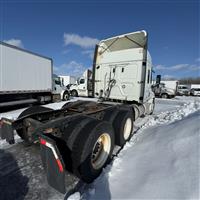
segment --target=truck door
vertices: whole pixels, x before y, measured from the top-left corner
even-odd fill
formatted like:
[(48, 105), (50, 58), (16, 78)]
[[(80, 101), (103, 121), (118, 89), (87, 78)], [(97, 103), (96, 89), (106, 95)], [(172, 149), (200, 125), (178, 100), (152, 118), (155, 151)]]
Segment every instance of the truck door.
[(139, 84), (137, 80), (138, 80), (139, 66), (139, 62), (137, 61), (133, 61), (131, 62), (127, 62), (123, 64), (120, 64), (118, 70), (117, 69), (117, 74), (118, 80), (117, 80), (121, 93), (125, 100), (129, 100), (130, 101), (137, 98), (140, 93), (140, 82)]
[(152, 91), (151, 87), (152, 83), (151, 85), (152, 81), (152, 71), (150, 63), (147, 62), (146, 77), (145, 79), (144, 94), (143, 100), (144, 102), (147, 101), (147, 100), (152, 98)]
[(80, 78), (78, 82), (78, 95), (81, 96), (88, 96), (87, 84), (87, 80), (84, 78)]
[[(110, 71), (111, 73), (111, 70), (108, 64), (98, 64), (100, 65), (96, 66), (95, 73), (95, 96), (101, 96), (105, 97), (105, 92), (107, 88), (109, 80), (110, 75), (111, 77)], [(101, 93), (103, 94), (100, 94)]]

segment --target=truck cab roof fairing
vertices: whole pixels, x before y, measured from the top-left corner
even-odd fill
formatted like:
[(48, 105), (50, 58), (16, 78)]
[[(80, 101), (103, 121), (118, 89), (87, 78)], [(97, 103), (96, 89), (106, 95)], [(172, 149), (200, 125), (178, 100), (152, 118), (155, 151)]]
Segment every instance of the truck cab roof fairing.
[(105, 52), (105, 51), (109, 52), (116, 51), (124, 49), (139, 48), (145, 48), (145, 47), (147, 43), (147, 32), (143, 30), (142, 31), (134, 32), (121, 35), (109, 38), (105, 40), (100, 41), (99, 46), (99, 53), (101, 54)]

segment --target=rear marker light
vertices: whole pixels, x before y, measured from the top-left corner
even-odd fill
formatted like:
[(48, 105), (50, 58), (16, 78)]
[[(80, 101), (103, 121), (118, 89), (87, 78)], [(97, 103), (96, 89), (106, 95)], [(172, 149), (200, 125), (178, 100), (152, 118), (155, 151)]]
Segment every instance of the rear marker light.
[(40, 139), (40, 144), (44, 145), (50, 148), (51, 149), (56, 160), (57, 164), (59, 168), (59, 171), (62, 172), (64, 171), (62, 164), (60, 160), (61, 159), (59, 159), (54, 147), (51, 143), (49, 143), (45, 140), (41, 138)]
[(57, 163), (59, 167), (60, 172), (63, 172), (63, 167), (60, 160), (58, 159), (56, 159)]
[(45, 145), (46, 145), (46, 141), (44, 139), (40, 139), (40, 144)]

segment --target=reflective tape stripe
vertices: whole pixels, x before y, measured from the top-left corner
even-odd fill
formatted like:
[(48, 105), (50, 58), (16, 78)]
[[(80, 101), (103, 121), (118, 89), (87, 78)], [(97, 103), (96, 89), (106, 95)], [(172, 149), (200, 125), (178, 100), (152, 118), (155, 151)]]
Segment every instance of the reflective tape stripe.
[(59, 158), (53, 145), (45, 140), (41, 138), (40, 137), (40, 142), (41, 144), (46, 146), (51, 149), (55, 158), (60, 171), (61, 172), (65, 171), (64, 170), (61, 162)]
[(55, 158), (56, 158), (57, 161), (58, 157), (58, 156), (55, 150), (55, 149), (51, 143), (46, 142), (46, 146), (50, 148), (51, 149), (53, 153)]

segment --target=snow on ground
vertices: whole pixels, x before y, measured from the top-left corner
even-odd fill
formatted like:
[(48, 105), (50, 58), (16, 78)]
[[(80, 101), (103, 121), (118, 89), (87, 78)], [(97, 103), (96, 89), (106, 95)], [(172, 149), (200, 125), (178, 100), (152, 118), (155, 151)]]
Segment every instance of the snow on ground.
[[(200, 100), (188, 98), (187, 100), (183, 99), (181, 103), (175, 104), (173, 100), (157, 100), (157, 104), (154, 115), (143, 120), (144, 123), (141, 128), (141, 121), (135, 124), (139, 129), (129, 142), (114, 160), (93, 183), (87, 186), (87, 189), (82, 191), (81, 195), (77, 192), (69, 199), (79, 199), (79, 195), (82, 199), (137, 199), (200, 199), (199, 188), (199, 153), (200, 115)], [(166, 109), (165, 111), (158, 113), (158, 109), (160, 111)], [(174, 105), (174, 109), (168, 105)]]
[(99, 178), (94, 183), (90, 185), (86, 192), (82, 193), (82, 199), (162, 199), (199, 199), (199, 165), (198, 167), (199, 151), (198, 141), (199, 135), (199, 111), (196, 112), (181, 120), (166, 125), (150, 127), (140, 130), (130, 143), (126, 145), (125, 149), (121, 151), (117, 158), (114, 160), (112, 165), (107, 167)]
[[(156, 105), (154, 115), (138, 119), (135, 123), (135, 129), (136, 133), (110, 165), (105, 168), (100, 176), (91, 184), (85, 186), (67, 199), (80, 199), (84, 200), (89, 199), (141, 199), (199, 199), (199, 173), (198, 168), (199, 150), (198, 145), (200, 130), (200, 98), (194, 97), (177, 97), (174, 99), (156, 99)], [(35, 162), (37, 155), (37, 148), (33, 148), (25, 157), (16, 155), (16, 160), (22, 159), (18, 164), (24, 176), (29, 177), (29, 189), (25, 199), (32, 199), (44, 196), (47, 199), (63, 199), (63, 196), (51, 189), (43, 183), (39, 184), (45, 178), (45, 174), (41, 169), (41, 163), (38, 168)], [(7, 117), (14, 120), (24, 109), (14, 111), (0, 114), (0, 117)], [(24, 153), (18, 137), (16, 148), (12, 146), (8, 150), (14, 155), (17, 147), (19, 152)], [(65, 102), (50, 104), (44, 106), (56, 109), (60, 109)], [(28, 156), (34, 158), (31, 166), (22, 163), (27, 161), (22, 161)], [(0, 140), (0, 149), (7, 149), (8, 147), (5, 143)], [(28, 174), (31, 169), (31, 175)], [(76, 98), (71, 100), (73, 102)], [(34, 150), (36, 153), (32, 154)], [(48, 195), (45, 193), (49, 191)]]
[[(10, 147), (10, 143), (9, 145), (5, 140), (1, 140), (0, 138), (0, 149), (5, 149), (9, 147)], [(15, 137), (15, 142), (17, 143), (22, 142), (22, 140), (18, 135), (15, 135), (14, 139)]]

